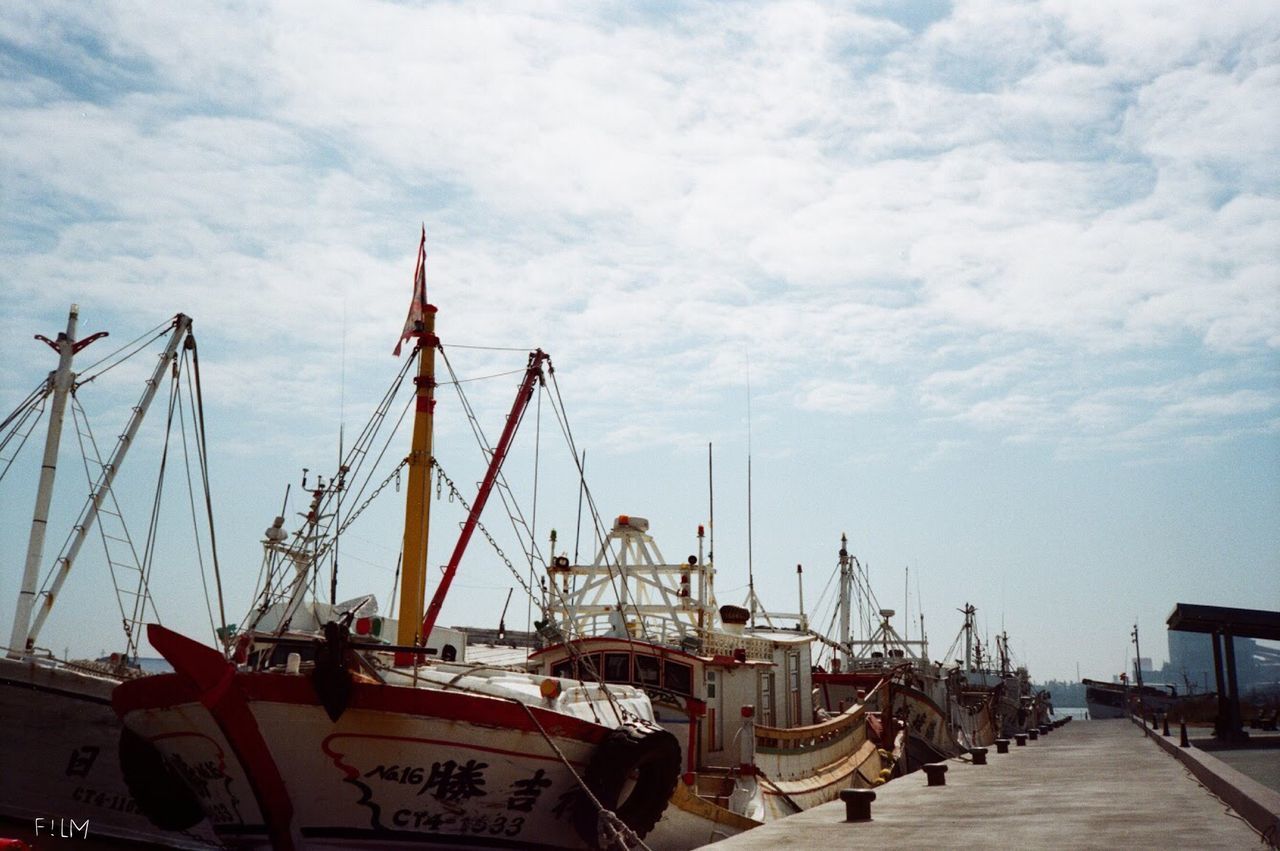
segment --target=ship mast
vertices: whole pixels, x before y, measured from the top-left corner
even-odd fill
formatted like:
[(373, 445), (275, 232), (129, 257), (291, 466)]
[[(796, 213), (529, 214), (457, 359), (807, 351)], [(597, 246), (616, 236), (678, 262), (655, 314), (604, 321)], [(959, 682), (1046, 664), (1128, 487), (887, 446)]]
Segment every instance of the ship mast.
[(425, 638), (419, 631), (424, 607), (430, 516), (430, 495), (435, 381), (435, 353), (440, 341), (435, 334), (436, 307), (426, 302), (425, 281), (425, 228), (415, 271), (415, 292), (404, 337), (415, 337), (419, 366), (415, 380), (416, 396), (411, 448), (407, 459), (408, 477), (406, 497), (402, 565), (402, 578), (398, 615), (397, 643), (402, 646), (417, 645)]
[(76, 350), (75, 336), (78, 319), (78, 305), (73, 304), (70, 309), (66, 331), (57, 335), (57, 342), (49, 344), (59, 353), (59, 365), (50, 378), (53, 390), (53, 398), (23, 576), (9, 646), (9, 657), (16, 658), (26, 649), (31, 613), (34, 607), (39, 569), (42, 558), (63, 421), (67, 398), (74, 375), (71, 371), (72, 358)]
[(847, 536), (842, 533), (839, 555), (840, 578), (839, 585), (839, 616), (840, 624), (839, 643), (842, 649), (843, 663), (846, 669), (852, 664), (852, 655), (850, 647), (851, 598), (852, 576), (852, 566), (847, 547)]
[[(50, 374), (48, 384), (53, 396), (24, 569), (9, 645), (9, 658), (17, 658), (33, 649), (34, 639), (39, 627), (31, 630), (31, 621), (36, 599), (36, 585), (43, 554), (66, 403), (76, 377), (71, 368), (74, 355), (99, 338), (107, 336), (106, 332), (99, 332), (79, 341), (75, 338), (78, 321), (78, 305), (71, 304), (66, 331), (57, 335), (56, 341), (50, 341), (42, 335), (36, 335), (36, 339), (46, 343), (59, 355), (58, 368)], [(37, 624), (42, 623), (42, 616), (38, 616)]]

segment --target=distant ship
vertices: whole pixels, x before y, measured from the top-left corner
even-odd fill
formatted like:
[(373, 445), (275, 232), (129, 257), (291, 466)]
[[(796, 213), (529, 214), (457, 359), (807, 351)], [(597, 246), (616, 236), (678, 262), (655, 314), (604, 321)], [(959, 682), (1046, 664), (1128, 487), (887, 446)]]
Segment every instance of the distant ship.
[(1121, 718), (1129, 714), (1141, 714), (1145, 712), (1155, 712), (1189, 720), (1199, 720), (1211, 718), (1216, 710), (1216, 694), (1179, 695), (1176, 686), (1172, 684), (1145, 684), (1140, 687), (1117, 683), (1109, 683), (1085, 678), (1082, 682), (1086, 687), (1086, 704), (1090, 718), (1096, 720)]

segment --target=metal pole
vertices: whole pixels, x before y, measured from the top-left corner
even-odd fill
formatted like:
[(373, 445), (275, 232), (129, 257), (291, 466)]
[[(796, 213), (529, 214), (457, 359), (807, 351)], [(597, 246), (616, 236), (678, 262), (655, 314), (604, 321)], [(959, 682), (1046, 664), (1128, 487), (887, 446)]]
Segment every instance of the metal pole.
[(422, 329), (418, 336), (419, 369), (415, 382), (415, 413), (408, 464), (403, 545), (403, 556), (397, 639), (400, 645), (425, 644), (425, 637), (419, 631), (424, 606), (430, 523), (430, 506), (431, 468), (433, 448), (433, 419), (435, 403), (435, 354), (439, 341), (435, 333), (436, 307), (428, 304), (423, 310)]
[(78, 305), (73, 304), (70, 309), (66, 331), (58, 335), (55, 346), (59, 354), (58, 368), (52, 374), (53, 398), (24, 569), (9, 646), (9, 658), (18, 658), (31, 647), (29, 640), (29, 629), (44, 546), (67, 396), (74, 378), (71, 368), (75, 347), (75, 337), (78, 318)]
[(840, 621), (840, 642), (842, 649), (844, 667), (846, 671), (853, 660), (849, 645), (850, 637), (850, 621), (851, 617), (850, 602), (852, 580), (851, 571), (851, 562), (847, 548), (847, 536), (842, 533), (839, 555), (840, 576), (839, 597)]
[(173, 330), (166, 349), (160, 356), (156, 368), (146, 383), (142, 396), (134, 410), (125, 431), (120, 437), (113, 453), (104, 467), (71, 543), (63, 558), (53, 582), (40, 607), (27, 639), (27, 647), (32, 647), (60, 591), (83, 544), (92, 528), (102, 502), (106, 497), (156, 393), (161, 379), (176, 357), (176, 351), (183, 338), (190, 330), (191, 319), (183, 314), (175, 316)]
[(1220, 739), (1224, 739), (1229, 725), (1228, 717), (1226, 688), (1224, 680), (1224, 673), (1222, 653), (1219, 636), (1217, 632), (1209, 634), (1211, 639), (1217, 691), (1218, 710), (1215, 725), (1215, 735)]
[(1228, 726), (1227, 731), (1227, 739), (1233, 741), (1244, 738), (1241, 722), (1239, 702), (1237, 673), (1234, 646), (1234, 637), (1230, 631), (1224, 632), (1223, 636), (1228, 695), (1227, 716)]
[(491, 454), (490, 463), (468, 516), (464, 523), (442, 578), (422, 620), (420, 632), (422, 646), (426, 645), (465, 550), (492, 490), (524, 412), (533, 393), (535, 382), (542, 380), (542, 365), (549, 358), (540, 348), (531, 353), (523, 381), (517, 393), (502, 433)]
[(807, 630), (808, 626), (804, 608), (803, 585), (802, 574), (803, 576), (802, 564), (797, 564), (796, 572), (797, 576), (799, 603), (800, 629)]

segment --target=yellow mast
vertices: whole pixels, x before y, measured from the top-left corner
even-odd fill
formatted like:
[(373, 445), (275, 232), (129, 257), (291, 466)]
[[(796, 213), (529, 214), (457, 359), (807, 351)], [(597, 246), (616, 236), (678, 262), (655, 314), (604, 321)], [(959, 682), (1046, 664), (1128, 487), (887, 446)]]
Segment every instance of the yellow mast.
[(435, 352), (438, 341), (434, 333), (436, 308), (428, 303), (423, 311), (422, 329), (418, 337), (419, 368), (416, 380), (416, 403), (411, 448), (408, 458), (408, 482), (406, 499), (401, 586), (398, 616), (397, 645), (413, 645), (419, 643), (419, 631), (423, 618), (429, 533), (432, 444), (435, 379)]

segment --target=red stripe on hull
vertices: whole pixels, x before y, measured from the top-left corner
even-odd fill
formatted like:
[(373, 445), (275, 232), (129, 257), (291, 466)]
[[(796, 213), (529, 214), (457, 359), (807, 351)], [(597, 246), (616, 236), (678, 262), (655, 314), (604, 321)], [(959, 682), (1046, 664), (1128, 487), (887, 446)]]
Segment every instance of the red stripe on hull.
[[(352, 698), (347, 708), (458, 721), (481, 726), (532, 732), (538, 731), (521, 704), (509, 699), (439, 689), (357, 682), (353, 684)], [(113, 692), (113, 706), (121, 717), (132, 711), (166, 708), (198, 702), (201, 694), (179, 674), (163, 674), (124, 683)], [(235, 675), (234, 687), (246, 700), (319, 707), (319, 701), (309, 677), (272, 673), (240, 673)], [(530, 705), (532, 712), (550, 735), (596, 744), (602, 741), (608, 730), (604, 726), (558, 712)]]

